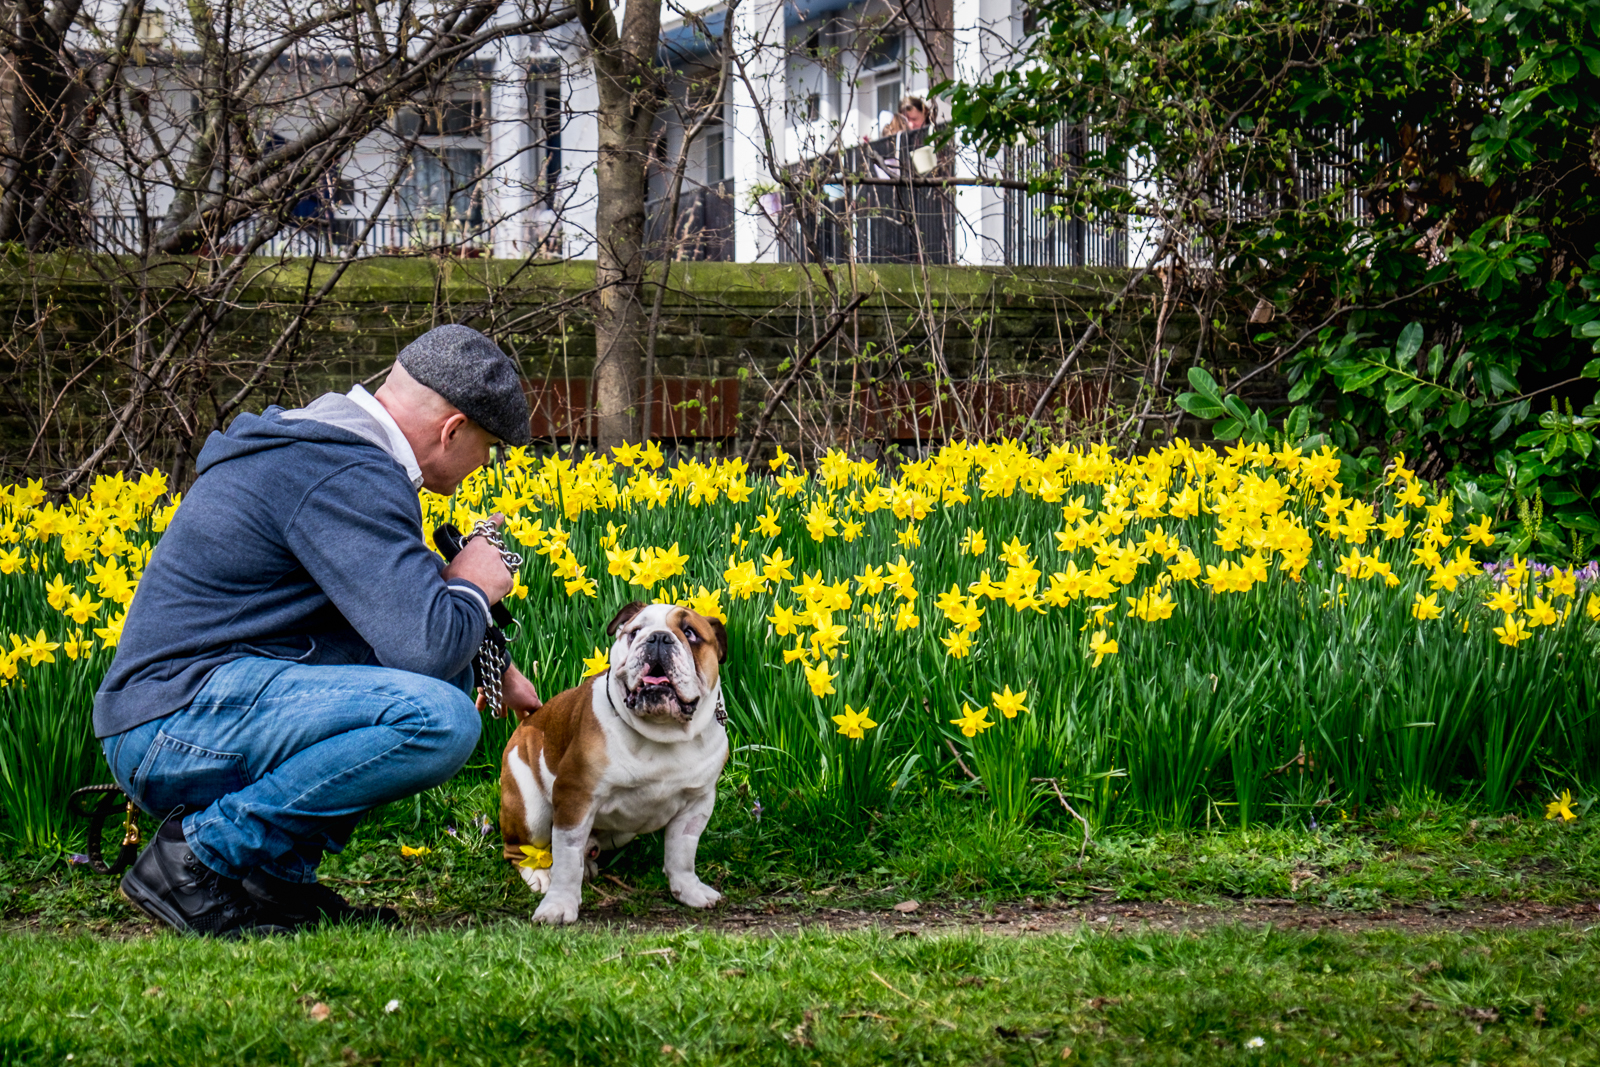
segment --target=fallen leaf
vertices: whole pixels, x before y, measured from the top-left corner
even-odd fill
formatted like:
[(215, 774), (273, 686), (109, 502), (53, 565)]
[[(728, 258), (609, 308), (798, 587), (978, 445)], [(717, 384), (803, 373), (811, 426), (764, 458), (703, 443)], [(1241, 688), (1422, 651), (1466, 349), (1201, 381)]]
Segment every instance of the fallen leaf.
[(920, 908), (920, 903), (914, 899), (903, 901), (892, 906), (894, 910), (904, 914), (908, 914), (916, 911)]
[(1064, 1060), (1070, 1058), (1073, 1052), (1072, 1046), (1064, 1046), (1060, 1055), (1060, 1059)]
[(319, 1022), (326, 1021), (329, 1017), (331, 1013), (330, 1007), (325, 1003), (319, 1001), (312, 1006), (309, 1011), (309, 1017), (312, 1022)]
[(387, 1014), (391, 1014), (399, 1010), (401, 1006), (400, 1000), (396, 999), (390, 999), (385, 1005), (383, 1010)]
[(153, 985), (144, 990), (144, 996), (149, 997), (158, 997), (162, 996), (164, 992), (161, 986), (157, 985)]

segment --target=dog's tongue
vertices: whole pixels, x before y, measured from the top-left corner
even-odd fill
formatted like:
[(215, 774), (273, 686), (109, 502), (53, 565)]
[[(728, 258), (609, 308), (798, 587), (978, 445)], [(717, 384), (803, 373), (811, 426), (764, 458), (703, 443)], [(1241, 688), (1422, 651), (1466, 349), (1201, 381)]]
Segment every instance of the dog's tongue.
[(646, 674), (642, 680), (643, 684), (651, 686), (664, 686), (670, 684), (670, 678), (666, 676), (655, 676)]

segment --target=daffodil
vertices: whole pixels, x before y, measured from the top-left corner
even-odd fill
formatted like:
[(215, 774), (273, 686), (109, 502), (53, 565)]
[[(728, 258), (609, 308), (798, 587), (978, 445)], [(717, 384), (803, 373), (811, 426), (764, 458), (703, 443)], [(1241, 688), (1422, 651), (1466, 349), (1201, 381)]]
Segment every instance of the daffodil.
[(1571, 809), (1572, 796), (1570, 790), (1564, 790), (1559, 797), (1546, 805), (1546, 820), (1561, 818), (1563, 822), (1569, 822), (1578, 818), (1577, 814)]
[(550, 868), (553, 862), (553, 855), (551, 851), (534, 845), (520, 845), (520, 850), (524, 855), (515, 865), (520, 868), (535, 870)]
[(1092, 666), (1098, 668), (1106, 655), (1116, 654), (1119, 650), (1117, 641), (1107, 638), (1106, 630), (1096, 630), (1091, 637), (1090, 650), (1096, 657)]
[(606, 672), (609, 668), (609, 652), (596, 645), (592, 655), (584, 659), (584, 677), (592, 677)]
[(400, 847), (400, 854), (404, 857), (420, 857), (430, 854), (432, 850), (426, 846), (411, 846), (402, 844)]
[(1522, 620), (1518, 619), (1514, 614), (1506, 613), (1504, 625), (1493, 630), (1500, 643), (1514, 648), (1529, 636), (1529, 630)]
[(844, 714), (832, 716), (832, 720), (839, 726), (837, 732), (851, 739), (858, 740), (863, 739), (865, 731), (878, 725), (869, 716), (870, 709), (865, 707), (859, 712), (854, 711), (850, 705), (846, 704)]
[(836, 691), (833, 685), (836, 676), (829, 671), (825, 662), (814, 667), (808, 666), (803, 667), (809, 687), (815, 696), (822, 697), (832, 694)]
[(1420, 593), (1416, 593), (1414, 602), (1411, 607), (1411, 614), (1418, 620), (1425, 621), (1439, 618), (1442, 614), (1442, 610), (1437, 603), (1437, 594), (1431, 594), (1425, 597)]
[(1017, 693), (1013, 693), (1009, 685), (1006, 685), (1003, 692), (991, 692), (991, 699), (996, 709), (1006, 718), (1015, 718), (1019, 712), (1025, 712), (1029, 710), (1024, 703), (1028, 695), (1027, 690)]
[(971, 708), (967, 702), (963, 701), (961, 708), (962, 714), (960, 718), (949, 720), (952, 725), (956, 725), (965, 737), (972, 738), (995, 724), (987, 718), (987, 707)]

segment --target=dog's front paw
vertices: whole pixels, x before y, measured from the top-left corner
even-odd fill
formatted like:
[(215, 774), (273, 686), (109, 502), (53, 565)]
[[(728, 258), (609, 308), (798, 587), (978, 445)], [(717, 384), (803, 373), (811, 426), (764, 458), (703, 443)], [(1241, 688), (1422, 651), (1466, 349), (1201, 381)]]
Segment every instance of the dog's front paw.
[(531, 890), (536, 894), (543, 895), (548, 892), (551, 881), (551, 868), (532, 869), (519, 867), (518, 872)]
[(722, 899), (722, 895), (696, 878), (689, 878), (672, 882), (672, 893), (683, 904), (690, 907), (703, 909), (713, 907)]
[(579, 899), (553, 894), (547, 894), (533, 915), (533, 922), (554, 925), (563, 925), (575, 922), (579, 911)]

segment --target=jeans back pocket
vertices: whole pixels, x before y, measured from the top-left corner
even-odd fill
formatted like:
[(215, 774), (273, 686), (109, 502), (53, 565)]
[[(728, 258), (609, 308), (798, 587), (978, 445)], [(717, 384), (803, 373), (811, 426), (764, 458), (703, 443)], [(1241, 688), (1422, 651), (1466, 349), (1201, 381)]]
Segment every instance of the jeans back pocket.
[(161, 731), (156, 736), (132, 778), (133, 798), (146, 810), (161, 816), (181, 805), (187, 813), (202, 810), (221, 797), (244, 788), (250, 782), (243, 754), (212, 750), (186, 742)]

